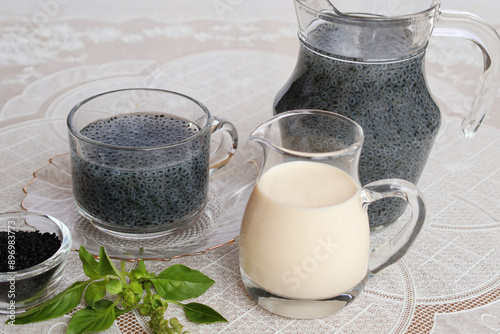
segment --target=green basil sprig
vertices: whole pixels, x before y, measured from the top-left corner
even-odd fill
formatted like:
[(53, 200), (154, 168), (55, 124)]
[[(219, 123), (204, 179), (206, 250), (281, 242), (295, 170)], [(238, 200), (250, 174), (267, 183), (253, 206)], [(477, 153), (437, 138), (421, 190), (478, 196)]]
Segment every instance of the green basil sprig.
[[(77, 312), (71, 317), (66, 334), (74, 334), (101, 331), (109, 328), (120, 315), (137, 308), (145, 316), (150, 316), (149, 326), (156, 334), (171, 333), (183, 334), (183, 327), (176, 318), (165, 320), (164, 315), (169, 303), (177, 305), (183, 308), (188, 319), (197, 323), (227, 322), (225, 318), (207, 305), (196, 303), (183, 304), (182, 301), (200, 296), (215, 282), (202, 273), (180, 264), (172, 265), (157, 275), (146, 270), (144, 261), (140, 260), (136, 269), (127, 272), (123, 260), (119, 270), (106, 253), (104, 247), (100, 248), (98, 262), (82, 245), (79, 250), (79, 256), (82, 262), (84, 272), (89, 280), (76, 282), (54, 297), (16, 317), (13, 323), (19, 325), (43, 321), (59, 317), (73, 310), (80, 302), (83, 297), (88, 307)], [(115, 296), (109, 300), (105, 296)]]

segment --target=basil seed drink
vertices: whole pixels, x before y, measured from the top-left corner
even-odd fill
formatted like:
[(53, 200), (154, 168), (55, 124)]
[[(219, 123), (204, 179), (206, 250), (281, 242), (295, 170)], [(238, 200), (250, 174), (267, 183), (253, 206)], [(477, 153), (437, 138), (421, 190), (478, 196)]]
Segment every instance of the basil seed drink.
[[(105, 226), (117, 231), (125, 232), (129, 229), (133, 231), (160, 231), (172, 225), (184, 222), (198, 213), (204, 206), (208, 190), (208, 171), (210, 131), (201, 132), (199, 127), (193, 123), (176, 116), (148, 113), (139, 113), (115, 116), (92, 123), (83, 128), (80, 132), (89, 142), (77, 142), (70, 140), (73, 186), (75, 202), (83, 213)], [(93, 145), (93, 140), (105, 145)]]
[[(379, 179), (396, 178), (405, 179), (416, 184), (423, 170), (439, 128), (441, 116), (438, 109), (427, 88), (424, 73), (424, 51), (404, 57), (390, 52), (402, 51), (409, 42), (405, 31), (396, 28), (391, 29), (383, 36), (384, 31), (376, 31), (381, 40), (390, 40), (393, 48), (381, 43), (371, 45), (363, 44), (364, 50), (352, 50), (353, 54), (361, 54), (356, 58), (336, 57), (348, 48), (357, 48), (349, 36), (350, 26), (330, 25), (325, 24), (316, 26), (307, 32), (306, 43), (302, 40), (296, 67), (288, 82), (277, 95), (275, 103), (275, 113), (298, 109), (317, 109), (331, 111), (347, 116), (363, 127), (365, 141), (360, 160), (359, 172), (362, 185)], [(401, 205), (397, 204), (398, 199), (385, 199), (370, 206), (369, 211), (371, 228), (383, 226), (397, 219), (404, 211), (406, 204), (401, 199)], [(373, 54), (389, 60), (364, 60), (362, 52)]]

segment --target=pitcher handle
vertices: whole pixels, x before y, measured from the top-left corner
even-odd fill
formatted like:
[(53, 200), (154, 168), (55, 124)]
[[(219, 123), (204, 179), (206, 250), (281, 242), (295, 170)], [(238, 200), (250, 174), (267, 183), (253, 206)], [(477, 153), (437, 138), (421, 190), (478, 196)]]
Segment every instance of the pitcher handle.
[(384, 269), (398, 260), (405, 254), (419, 233), (424, 223), (426, 211), (422, 195), (417, 187), (408, 181), (399, 179), (388, 179), (384, 180), (372, 182), (364, 186), (361, 192), (363, 208), (366, 209), (372, 203), (383, 198), (394, 197), (402, 198), (407, 201), (412, 211), (411, 216), (399, 233), (383, 245), (371, 251), (370, 257), (369, 270), (370, 274), (375, 274)]
[(498, 76), (500, 64), (500, 37), (495, 29), (479, 17), (471, 13), (454, 10), (440, 10), (437, 17), (437, 22), (432, 34), (433, 36), (448, 37), (459, 37), (467, 39), (475, 43), (481, 50), (483, 54), (484, 64), (483, 72), (479, 81), (470, 113), (464, 120), (462, 124), (462, 128), (465, 136), (469, 138), (473, 137), (484, 118), (487, 112), (491, 108), (500, 84)]
[(227, 164), (231, 158), (236, 152), (238, 144), (238, 133), (236, 127), (230, 122), (222, 118), (213, 117), (211, 126), (212, 124), (211, 132), (212, 134), (219, 130), (225, 132), (221, 134), (221, 140), (218, 147), (211, 153), (210, 158), (210, 163), (209, 172), (210, 174)]

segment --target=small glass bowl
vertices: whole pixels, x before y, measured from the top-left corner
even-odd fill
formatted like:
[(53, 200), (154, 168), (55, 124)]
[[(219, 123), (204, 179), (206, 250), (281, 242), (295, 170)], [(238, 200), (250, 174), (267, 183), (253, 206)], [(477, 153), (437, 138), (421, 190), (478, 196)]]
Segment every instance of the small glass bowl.
[[(41, 303), (50, 297), (61, 280), (72, 242), (70, 231), (62, 222), (55, 218), (47, 215), (24, 211), (18, 212), (8, 212), (0, 214), (0, 232), (7, 232), (7, 255), (13, 255), (9, 253), (16, 244), (16, 238), (19, 238), (18, 231), (24, 231), (44, 233), (55, 233), (61, 242), (59, 249), (49, 258), (41, 263), (28, 268), (11, 272), (0, 272), (0, 314), (14, 315), (24, 311)], [(8, 261), (16, 261), (15, 256), (11, 256)]]

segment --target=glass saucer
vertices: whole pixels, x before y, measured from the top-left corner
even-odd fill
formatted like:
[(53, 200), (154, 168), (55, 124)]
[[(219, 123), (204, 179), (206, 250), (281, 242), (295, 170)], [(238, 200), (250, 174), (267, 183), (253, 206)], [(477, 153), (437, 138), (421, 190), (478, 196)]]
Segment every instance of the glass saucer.
[(245, 152), (245, 157), (238, 151), (228, 164), (210, 176), (209, 200), (203, 212), (198, 216), (197, 220), (184, 229), (162, 237), (139, 239), (122, 238), (105, 232), (96, 227), (87, 219), (80, 215), (73, 200), (70, 160), (69, 153), (56, 156), (50, 159), (48, 165), (34, 172), (34, 180), (24, 187), (26, 196), (21, 205), (24, 210), (39, 212), (57, 217), (67, 225), (73, 237), (73, 250), (78, 250), (81, 244), (92, 254), (98, 255), (100, 246), (105, 246), (107, 252), (112, 258), (133, 261), (140, 259), (149, 260), (168, 260), (178, 257), (201, 254), (207, 251), (233, 242), (238, 237), (241, 221), (245, 207), (258, 175), (258, 163), (252, 158), (258, 155), (249, 148)]

